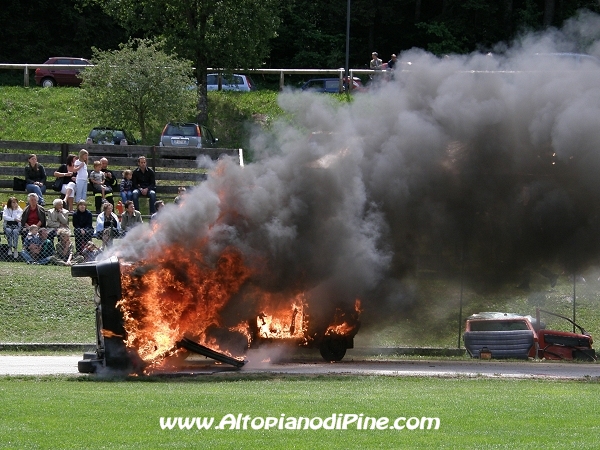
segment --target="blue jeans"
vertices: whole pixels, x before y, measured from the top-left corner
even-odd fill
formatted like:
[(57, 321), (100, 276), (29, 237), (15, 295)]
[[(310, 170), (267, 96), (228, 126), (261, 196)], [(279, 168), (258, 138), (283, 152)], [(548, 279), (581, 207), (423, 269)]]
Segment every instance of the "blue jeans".
[(129, 200), (133, 200), (133, 193), (130, 191), (126, 191), (128, 192), (120, 192), (121, 199), (123, 204), (125, 204), (125, 202)]
[[(152, 190), (148, 190), (148, 192), (147, 196), (149, 199), (149, 204), (150, 214), (156, 213), (155, 209), (156, 193)], [(139, 211), (139, 197), (142, 196), (139, 189), (135, 189), (133, 192), (133, 196), (134, 208)]]
[(44, 265), (48, 264), (51, 258), (51, 256), (46, 257), (36, 261), (29, 253), (26, 249), (21, 252), (21, 255), (26, 262), (31, 263), (36, 262), (37, 264)]
[(38, 202), (40, 206), (44, 206), (45, 202), (43, 196), (43, 195), (46, 191), (46, 186), (44, 185), (40, 186), (32, 184), (27, 184), (26, 187), (26, 191), (29, 193), (36, 193), (38, 197)]
[(18, 239), (20, 234), (21, 228), (20, 224), (16, 226), (5, 225), (4, 229), (8, 244), (10, 249), (11, 248), (17, 249), (18, 243)]

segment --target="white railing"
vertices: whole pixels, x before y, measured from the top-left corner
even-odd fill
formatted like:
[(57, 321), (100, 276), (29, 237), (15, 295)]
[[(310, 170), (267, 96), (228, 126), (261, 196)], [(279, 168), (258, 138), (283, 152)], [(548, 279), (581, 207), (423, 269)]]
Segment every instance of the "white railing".
[[(343, 80), (345, 73), (345, 69), (341, 68), (339, 69), (238, 69), (230, 71), (234, 73), (262, 74), (279, 75), (279, 87), (281, 91), (284, 87), (284, 75), (336, 75), (340, 81), (340, 93), (343, 89)], [(0, 69), (16, 69), (24, 71), (24, 86), (27, 87), (29, 86), (30, 71), (39, 67), (49, 67), (45, 64), (8, 64), (0, 63)], [(376, 70), (366, 69), (349, 69), (349, 75), (351, 79), (358, 74), (373, 74)], [(55, 64), (51, 67), (58, 70), (63, 69), (72, 69), (75, 67), (81, 68), (85, 65), (69, 65)], [(207, 68), (207, 72), (223, 72), (223, 69), (213, 68)]]

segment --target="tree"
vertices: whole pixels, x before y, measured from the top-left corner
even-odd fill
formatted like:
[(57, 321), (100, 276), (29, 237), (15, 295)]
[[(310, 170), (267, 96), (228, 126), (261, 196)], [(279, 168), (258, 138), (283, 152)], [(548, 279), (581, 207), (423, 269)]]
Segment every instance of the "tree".
[(96, 65), (87, 68), (81, 72), (84, 105), (89, 114), (103, 126), (139, 130), (143, 142), (147, 141), (149, 128), (160, 126), (169, 121), (185, 120), (194, 114), (197, 94), (195, 89), (190, 89), (194, 84), (191, 61), (179, 59), (160, 50), (161, 44), (143, 39), (136, 39), (120, 45), (120, 50), (100, 51), (94, 48), (92, 62)]
[(207, 122), (207, 104), (206, 83), (207, 67), (221, 68), (226, 71), (236, 68), (252, 68), (260, 66), (269, 52), (269, 40), (273, 37), (278, 26), (279, 0), (87, 0), (100, 4), (106, 12), (124, 23), (132, 32), (140, 30), (152, 36), (159, 35), (165, 39), (167, 46), (180, 56), (192, 60), (195, 65), (198, 90), (197, 118), (199, 122)]

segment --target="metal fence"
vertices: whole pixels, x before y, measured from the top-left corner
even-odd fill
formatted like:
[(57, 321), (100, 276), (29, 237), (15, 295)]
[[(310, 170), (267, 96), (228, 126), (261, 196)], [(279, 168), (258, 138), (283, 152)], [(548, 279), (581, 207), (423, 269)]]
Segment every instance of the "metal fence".
[[(283, 90), (285, 83), (285, 75), (317, 75), (321, 76), (328, 75), (333, 75), (340, 79), (340, 91), (343, 86), (343, 79), (345, 75), (345, 68), (337, 69), (234, 69), (230, 71), (234, 73), (273, 75), (279, 76), (279, 89)], [(30, 73), (39, 67), (47, 67), (43, 64), (20, 64), (0, 63), (0, 70), (19, 70), (23, 71), (24, 86), (27, 87), (30, 85)], [(349, 69), (349, 75), (350, 79), (358, 75), (370, 75), (382, 71), (377, 71), (369, 69)], [(61, 65), (55, 64), (52, 68), (59, 69), (72, 69), (74, 65)], [(212, 72), (223, 73), (223, 69), (215, 68), (207, 68), (207, 72)]]

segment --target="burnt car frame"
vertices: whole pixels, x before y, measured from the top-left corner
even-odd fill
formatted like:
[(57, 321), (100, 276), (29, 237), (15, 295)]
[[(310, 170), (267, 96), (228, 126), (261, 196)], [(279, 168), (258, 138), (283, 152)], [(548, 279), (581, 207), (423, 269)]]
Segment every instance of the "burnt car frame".
[[(90, 277), (95, 288), (96, 336), (96, 347), (94, 351), (84, 353), (84, 358), (78, 362), (78, 370), (82, 373), (93, 373), (108, 369), (112, 372), (127, 374), (143, 374), (147, 364), (139, 357), (135, 349), (126, 347), (127, 332), (125, 328), (123, 314), (117, 305), (123, 294), (121, 283), (121, 264), (115, 256), (102, 261), (86, 263), (72, 266), (71, 273), (73, 277)], [(340, 361), (345, 355), (347, 348), (353, 348), (353, 339), (360, 327), (358, 316), (359, 311), (347, 315), (339, 310), (331, 324), (317, 331), (313, 328), (302, 330), (302, 335), (297, 338), (287, 339), (278, 339), (268, 335), (260, 325), (263, 317), (260, 313), (248, 321), (250, 336), (247, 348), (256, 348), (262, 345), (275, 343), (292, 345), (319, 349), (322, 357), (327, 361)], [(180, 351), (179, 356), (185, 358), (189, 351), (238, 368), (242, 367), (245, 363), (242, 359), (229, 356), (201, 345), (185, 336), (175, 344)], [(341, 331), (349, 318), (352, 323), (351, 333)], [(294, 327), (294, 319), (288, 327)]]

